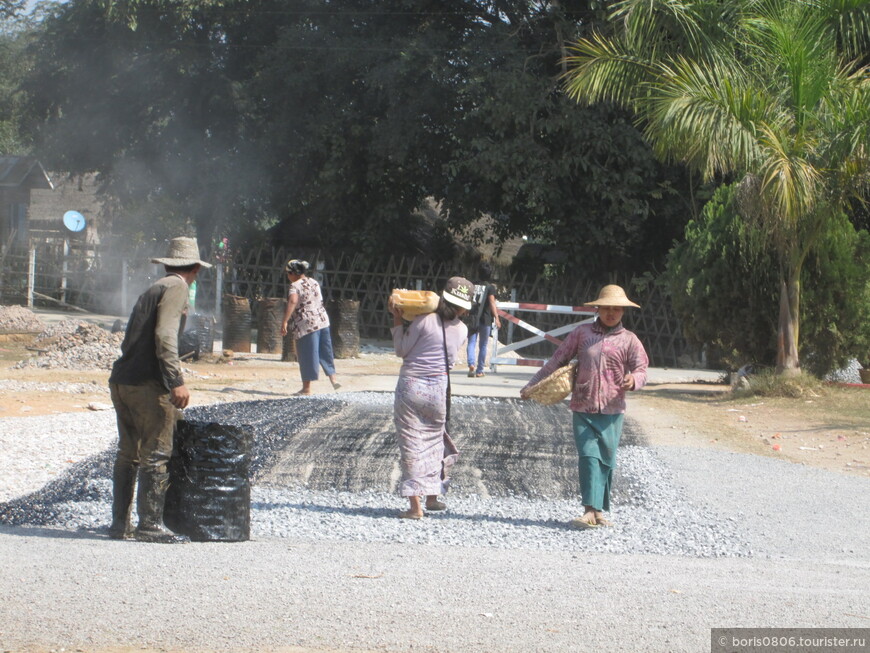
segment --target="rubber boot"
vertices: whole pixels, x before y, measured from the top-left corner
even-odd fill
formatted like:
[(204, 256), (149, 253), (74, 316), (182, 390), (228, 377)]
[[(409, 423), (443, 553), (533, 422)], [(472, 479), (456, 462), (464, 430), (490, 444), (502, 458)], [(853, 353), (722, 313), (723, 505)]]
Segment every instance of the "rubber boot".
[(134, 532), (130, 518), (137, 471), (137, 466), (128, 464), (120, 464), (116, 462), (113, 471), (113, 489), (112, 522), (109, 528), (109, 537), (113, 539), (132, 539)]
[(168, 486), (169, 474), (140, 471), (139, 476), (139, 493), (137, 503), (137, 507), (139, 515), (139, 524), (135, 534), (136, 541), (160, 543), (180, 543), (191, 541), (188, 537), (176, 534), (166, 528), (163, 522), (163, 516), (165, 497)]

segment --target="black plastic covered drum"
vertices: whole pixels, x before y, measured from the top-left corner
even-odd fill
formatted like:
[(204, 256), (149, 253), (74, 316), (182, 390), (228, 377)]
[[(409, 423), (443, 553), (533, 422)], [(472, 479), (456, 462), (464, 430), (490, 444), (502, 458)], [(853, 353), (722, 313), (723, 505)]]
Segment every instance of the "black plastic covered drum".
[(250, 428), (213, 423), (181, 420), (177, 423), (173, 453), (169, 466), (170, 486), (166, 496), (164, 516), (165, 525), (175, 532), (189, 536), (194, 541), (247, 541), (250, 537), (250, 486), (249, 473), (253, 434)]
[(185, 329), (179, 340), (179, 356), (185, 358), (189, 356), (194, 360), (198, 360), (202, 354), (209, 354), (213, 352), (214, 346), (214, 335), (213, 330), (214, 320), (212, 316), (193, 314), (188, 317), (185, 325)]

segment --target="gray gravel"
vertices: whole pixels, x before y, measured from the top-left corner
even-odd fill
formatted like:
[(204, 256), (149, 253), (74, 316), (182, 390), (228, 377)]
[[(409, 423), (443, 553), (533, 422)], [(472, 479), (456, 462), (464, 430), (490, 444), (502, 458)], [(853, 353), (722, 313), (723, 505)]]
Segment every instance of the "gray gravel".
[(97, 325), (84, 322), (72, 323), (66, 321), (45, 330), (34, 343), (34, 347), (40, 349), (38, 354), (18, 362), (12, 367), (17, 368), (35, 367), (49, 369), (93, 370), (95, 369), (110, 370), (114, 362), (121, 354), (120, 347), (124, 336), (123, 332), (113, 333)]
[(656, 450), (658, 458), (669, 468), (679, 470), (680, 483), (701, 510), (730, 514), (748, 546), (757, 555), (778, 558), (795, 558), (813, 560), (870, 562), (870, 479), (840, 474), (771, 458), (738, 453), (717, 452), (681, 447), (664, 447)]
[[(481, 496), (455, 483), (448, 496), (450, 511), (431, 516), (412, 529), (394, 517), (405, 502), (390, 491), (390, 479), (370, 478), (371, 488), (358, 492), (343, 492), (327, 487), (262, 487), (257, 482), (288, 440), (307, 425), (331, 414), (349, 401), (389, 409), (393, 395), (385, 393), (359, 393), (339, 399), (320, 397), (238, 403), (188, 409), (186, 419), (248, 425), (256, 435), (252, 457), (252, 536), (257, 539), (280, 537), (379, 542), (488, 546), (497, 548), (702, 556), (740, 556), (752, 553), (732, 517), (696, 505), (675, 485), (672, 473), (651, 449), (636, 445), (622, 446), (611, 515), (618, 526), (589, 533), (571, 530), (566, 523), (580, 513), (577, 497)], [(70, 530), (99, 530), (106, 528), (110, 510), (112, 449), (108, 449), (82, 460), (57, 479), (25, 497), (0, 504), (0, 524), (49, 526)], [(487, 400), (458, 398), (454, 401), (453, 422), (460, 422), (462, 416), (482, 416)], [(56, 417), (28, 419), (32, 439), (40, 429), (56, 435)], [(114, 429), (104, 418), (90, 418), (81, 424), (85, 439), (91, 439), (94, 425)], [(657, 528), (661, 513), (671, 514), (672, 528)], [(509, 461), (502, 461), (501, 474), (510, 476)], [(564, 420), (565, 410), (561, 406), (549, 408)], [(63, 433), (67, 443), (75, 437), (68, 426)], [(627, 442), (636, 426), (628, 421)], [(463, 478), (462, 462), (456, 467), (456, 477)], [(354, 455), (365, 458), (366, 449)]]
[(829, 373), (824, 380), (841, 383), (861, 383), (859, 371), (862, 367), (856, 359), (852, 359), (844, 368)]
[[(301, 398), (276, 403), (250, 402), (187, 410), (189, 420), (238, 411), (239, 420), (253, 405), (273, 407), (283, 426), (257, 434), (250, 543), (167, 546), (111, 541), (104, 536), (111, 485), (108, 476), (115, 436), (112, 412), (0, 420), (0, 474), (6, 497), (0, 513), (0, 567), (15, 571), (0, 575), (0, 650), (105, 650), (111, 647), (184, 651), (278, 651), (301, 645), (315, 650), (466, 651), (709, 651), (711, 626), (867, 627), (870, 616), (870, 524), (867, 510), (870, 481), (766, 458), (701, 449), (644, 446), (643, 424), (628, 418), (616, 486), (613, 529), (574, 533), (564, 526), (580, 504), (560, 490), (552, 496), (479, 495), (458, 483), (448, 496), (451, 511), (413, 523), (393, 518), (402, 504), (385, 478), (381, 486), (355, 493), (303, 486), (283, 488), (261, 484), (282, 449), (283, 429), (299, 434), (318, 425), (318, 416), (357, 401), (374, 411), (388, 409), (390, 394), (359, 393), (335, 399)], [(455, 399), (456, 421), (486, 400)], [(457, 479), (468, 477), (457, 465)]]

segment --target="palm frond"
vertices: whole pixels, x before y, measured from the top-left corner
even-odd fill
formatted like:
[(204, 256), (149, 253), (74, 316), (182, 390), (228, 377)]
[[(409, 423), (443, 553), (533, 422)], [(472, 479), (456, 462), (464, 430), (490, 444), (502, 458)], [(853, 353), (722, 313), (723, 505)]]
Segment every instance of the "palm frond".
[(858, 60), (862, 58), (866, 58), (870, 49), (870, 0), (814, 0), (812, 3), (824, 20), (835, 39), (838, 48), (849, 60)]
[(569, 71), (565, 76), (565, 87), (568, 95), (582, 104), (591, 104), (602, 101), (613, 102), (621, 106), (634, 107), (636, 93), (643, 81), (648, 79), (653, 69), (649, 62), (627, 51), (619, 42), (611, 40), (599, 34), (593, 34), (591, 38), (581, 40), (568, 47), (570, 55), (565, 58)]
[(708, 179), (722, 173), (738, 173), (750, 168), (758, 158), (756, 124), (764, 119), (768, 111), (769, 98), (741, 81), (747, 78), (745, 72), (734, 66), (727, 72), (720, 66), (706, 66), (682, 58), (661, 65), (660, 75), (648, 90), (646, 104), (646, 132), (658, 154), (673, 160), (680, 160), (697, 169)]
[(693, 56), (702, 56), (709, 51), (712, 43), (731, 33), (736, 15), (734, 3), (724, 3), (717, 0), (696, 0), (692, 2), (681, 0), (623, 0), (614, 4), (610, 19), (620, 26), (622, 38), (627, 45), (653, 60), (678, 51)]
[(838, 66), (834, 39), (818, 12), (810, 8), (807, 2), (769, 3), (779, 7), (774, 11), (770, 6), (749, 18), (743, 24), (746, 42), (753, 48), (747, 51), (757, 60), (755, 67), (768, 84), (779, 86), (782, 100), (793, 111), (799, 128), (827, 91), (830, 78), (836, 73)]
[(794, 140), (788, 127), (777, 129), (777, 125), (765, 124), (760, 126), (759, 135), (759, 143), (764, 153), (759, 169), (759, 173), (762, 180), (761, 193), (776, 210), (772, 212), (783, 222), (784, 226), (794, 228), (804, 216), (812, 214), (819, 199), (824, 197), (824, 178), (822, 172), (812, 164), (816, 143), (812, 141)]

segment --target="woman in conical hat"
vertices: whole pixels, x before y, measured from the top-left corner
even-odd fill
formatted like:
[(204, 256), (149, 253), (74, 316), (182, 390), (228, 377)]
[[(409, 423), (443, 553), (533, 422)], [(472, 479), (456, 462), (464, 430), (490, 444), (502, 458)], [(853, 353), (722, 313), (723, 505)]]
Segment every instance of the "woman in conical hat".
[(625, 329), (621, 322), (626, 308), (639, 306), (628, 299), (624, 290), (618, 285), (605, 285), (597, 298), (583, 305), (597, 307), (597, 316), (594, 321), (581, 323), (562, 343), (553, 355), (521, 391), (521, 397), (527, 400), (529, 388), (575, 358), (577, 366), (570, 403), (573, 419), (573, 429), (579, 457), (578, 469), (584, 514), (570, 522), (576, 528), (586, 529), (612, 525), (602, 514), (610, 509), (610, 494), (617, 449), (622, 432), (626, 391), (639, 390), (645, 383), (649, 357), (635, 334)]

